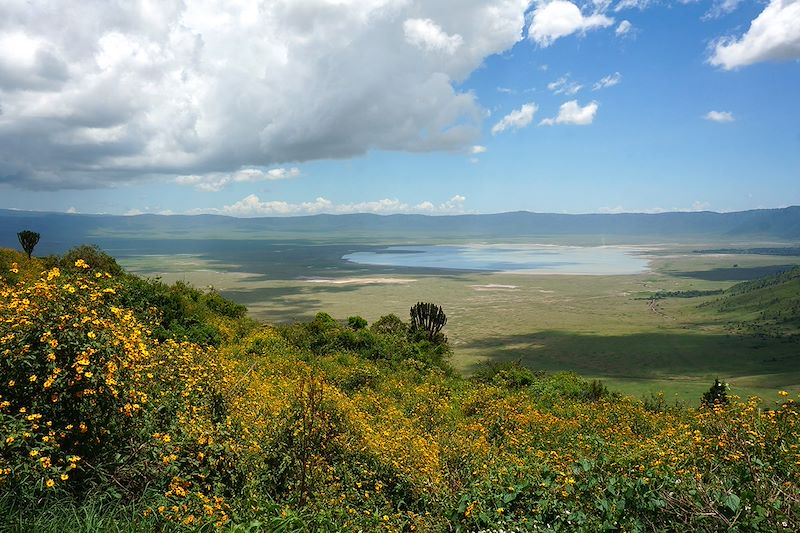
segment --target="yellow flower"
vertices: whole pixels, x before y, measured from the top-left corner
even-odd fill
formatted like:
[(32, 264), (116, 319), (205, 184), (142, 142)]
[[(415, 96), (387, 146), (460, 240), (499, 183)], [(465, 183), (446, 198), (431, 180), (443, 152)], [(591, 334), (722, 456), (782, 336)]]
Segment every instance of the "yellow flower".
[(36, 450), (32, 450), (29, 452), (29, 456), (31, 457), (35, 457), (39, 455), (39, 452)]
[(10, 444), (14, 442), (15, 438), (12, 436), (10, 436), (6, 438), (6, 444)]
[(88, 264), (82, 259), (78, 259), (75, 263), (75, 267), (83, 268), (85, 269), (90, 268)]
[(96, 337), (96, 334), (93, 332), (91, 331), (87, 333), (88, 338), (93, 339), (97, 338)]
[(49, 488), (53, 488), (55, 484), (55, 483), (52, 479), (48, 479), (46, 482), (46, 486)]
[(61, 474), (60, 479), (63, 481), (67, 481), (69, 477), (69, 475), (65, 473), (63, 474)]
[(35, 382), (37, 380), (37, 376), (34, 374), (29, 377), (29, 381), (31, 382)]
[(778, 395), (782, 397), (785, 397), (789, 395), (789, 392), (784, 390), (782, 390), (778, 392)]

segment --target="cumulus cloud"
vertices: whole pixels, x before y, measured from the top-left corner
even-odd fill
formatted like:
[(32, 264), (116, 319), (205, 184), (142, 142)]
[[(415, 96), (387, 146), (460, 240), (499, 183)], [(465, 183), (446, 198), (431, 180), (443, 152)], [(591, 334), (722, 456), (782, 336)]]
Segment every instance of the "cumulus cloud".
[(505, 116), (491, 128), (492, 136), (511, 128), (514, 129), (520, 129), (528, 126), (531, 122), (538, 108), (536, 104), (531, 102), (522, 105), (520, 109), (514, 110)]
[(555, 94), (574, 95), (582, 89), (582, 85), (570, 80), (568, 75), (560, 78), (548, 84), (547, 88)]
[(707, 120), (720, 123), (731, 122), (735, 120), (733, 114), (727, 111), (716, 111), (712, 110), (707, 113), (703, 118)]
[(302, 215), (364, 213), (385, 214), (408, 213), (433, 214), (456, 214), (464, 212), (465, 197), (461, 195), (456, 195), (444, 202), (437, 205), (429, 201), (424, 201), (414, 205), (409, 204), (396, 199), (387, 199), (345, 204), (337, 204), (323, 197), (319, 197), (312, 201), (296, 203), (275, 200), (271, 201), (262, 201), (256, 194), (251, 194), (241, 200), (221, 208), (199, 209), (192, 210), (190, 214), (210, 213), (241, 217), (274, 216), (297, 216)]
[(484, 114), (474, 94), (458, 87), (489, 56), (509, 49), (522, 38), (529, 0), (462, 0), (454, 10), (449, 0), (373, 0), (334, 2), (326, 0), (225, 1), (137, 0), (82, 3), (79, 10), (69, 2), (30, 2), (0, 1), (0, 182), (22, 187), (47, 189), (94, 187), (146, 178), (172, 180), (176, 177), (234, 173), (241, 168), (283, 166), (311, 160), (355, 157), (373, 149), (416, 152), (467, 149), (479, 137)]
[(627, 20), (622, 20), (618, 25), (614, 32), (618, 36), (622, 36), (626, 35), (631, 31), (633, 27), (631, 23)]
[(536, 42), (539, 46), (545, 47), (549, 46), (559, 38), (567, 36), (577, 32), (583, 33), (591, 29), (607, 27), (613, 24), (614, 20), (598, 12), (588, 15), (584, 15), (578, 6), (567, 0), (553, 0), (539, 3), (533, 13), (533, 19), (528, 31), (529, 38)]
[(175, 182), (182, 185), (189, 185), (193, 186), (198, 190), (209, 192), (216, 192), (222, 189), (230, 183), (236, 183), (279, 180), (293, 178), (300, 175), (300, 170), (295, 167), (290, 168), (275, 168), (266, 170), (251, 168), (245, 168), (233, 173), (210, 173), (202, 175), (183, 175), (175, 177)]
[(800, 0), (772, 0), (752, 22), (747, 32), (740, 37), (725, 37), (714, 43), (712, 55), (709, 59), (710, 64), (729, 70), (759, 62), (800, 59)]
[(596, 82), (593, 86), (593, 91), (599, 90), (605, 88), (611, 87), (621, 82), (622, 76), (619, 72), (615, 72), (615, 73), (604, 77)]
[(451, 55), (463, 44), (463, 39), (459, 34), (449, 35), (439, 26), (430, 19), (409, 19), (404, 22), (404, 30), (406, 41), (411, 44), (429, 51), (444, 52)]
[(597, 102), (592, 102), (583, 107), (578, 104), (577, 100), (572, 100), (564, 103), (560, 106), (558, 116), (554, 118), (547, 118), (542, 120), (538, 125), (572, 124), (573, 125), (588, 125), (592, 123), (599, 106)]
[(470, 153), (475, 154), (479, 154), (484, 153), (488, 150), (485, 146), (479, 145), (475, 145), (471, 147), (470, 152)]

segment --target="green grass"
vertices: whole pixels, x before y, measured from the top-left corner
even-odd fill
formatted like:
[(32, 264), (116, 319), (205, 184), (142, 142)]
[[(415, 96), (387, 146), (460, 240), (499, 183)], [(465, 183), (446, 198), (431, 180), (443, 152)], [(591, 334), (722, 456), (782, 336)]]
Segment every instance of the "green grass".
[(143, 507), (93, 499), (81, 503), (62, 498), (56, 502), (44, 502), (34, 511), (27, 509), (23, 513), (11, 505), (9, 498), (0, 496), (0, 532), (6, 533), (144, 533), (159, 530), (154, 523), (143, 516)]

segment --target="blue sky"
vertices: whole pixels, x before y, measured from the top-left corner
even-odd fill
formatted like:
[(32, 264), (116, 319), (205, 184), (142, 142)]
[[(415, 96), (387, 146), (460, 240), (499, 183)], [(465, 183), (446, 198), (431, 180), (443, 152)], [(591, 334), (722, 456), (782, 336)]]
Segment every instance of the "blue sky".
[(800, 0), (631, 0), (571, 2), (564, 0), (308, 0), (169, 2), (112, 2), (81, 6), (12, 0), (0, 5), (0, 207), (86, 213), (214, 213), (249, 216), (360, 212), (485, 213), (518, 210), (571, 213), (694, 210), (729, 211), (800, 204)]

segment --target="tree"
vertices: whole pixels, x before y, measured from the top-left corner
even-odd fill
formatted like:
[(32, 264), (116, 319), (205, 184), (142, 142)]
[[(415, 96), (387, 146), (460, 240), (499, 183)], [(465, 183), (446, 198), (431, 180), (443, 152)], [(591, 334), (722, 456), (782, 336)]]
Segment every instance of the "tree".
[(436, 340), (437, 336), (441, 331), (447, 321), (446, 316), (441, 307), (431, 303), (419, 302), (410, 309), (411, 323), (411, 331), (423, 331), (427, 332), (428, 340), (432, 342)]
[(30, 259), (34, 248), (38, 242), (40, 238), (40, 234), (29, 230), (24, 230), (17, 233), (18, 239), (23, 249), (27, 254), (28, 258)]
[(729, 400), (727, 394), (728, 384), (722, 382), (717, 378), (711, 388), (703, 394), (701, 405), (708, 407), (713, 407), (716, 405), (724, 406), (729, 404)]

